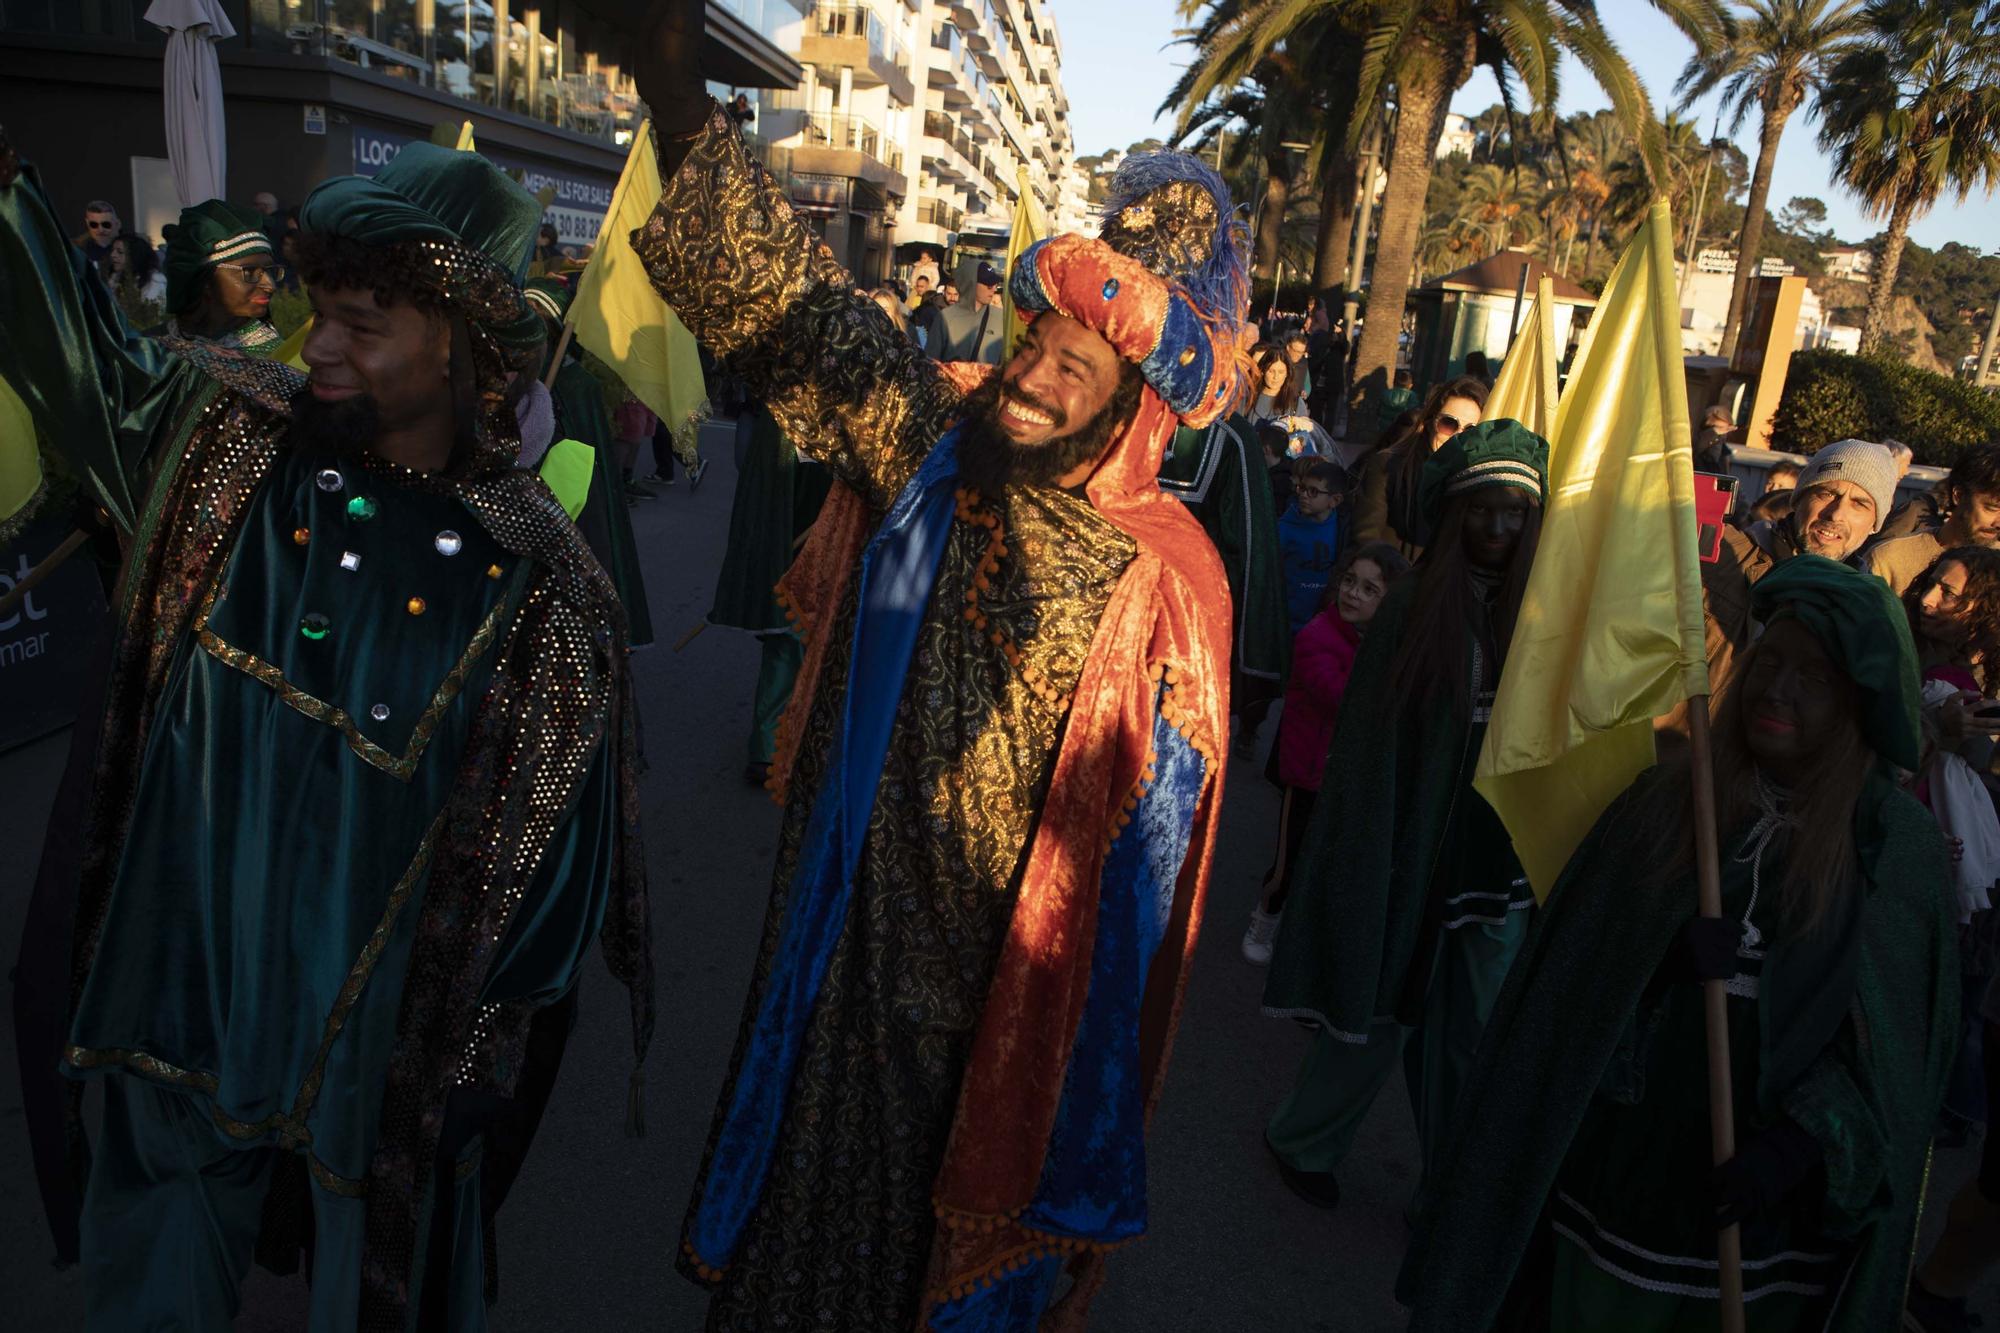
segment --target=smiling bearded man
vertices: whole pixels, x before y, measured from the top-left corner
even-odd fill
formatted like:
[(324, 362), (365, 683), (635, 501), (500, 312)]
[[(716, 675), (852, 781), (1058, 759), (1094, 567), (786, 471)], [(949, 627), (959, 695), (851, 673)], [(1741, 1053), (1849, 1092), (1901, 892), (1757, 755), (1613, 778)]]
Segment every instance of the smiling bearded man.
[[(650, 1029), (650, 973), (623, 616), (608, 580), (541, 479), (516, 467), (521, 440), (508, 388), (541, 359), (542, 327), (518, 286), (541, 205), (483, 158), (417, 143), (377, 175), (326, 181), (303, 205), (302, 261), (317, 317), (303, 350), (311, 376), (210, 343), (168, 340), (200, 381), (165, 440), (119, 584), (111, 672), (99, 735), (72, 752), (92, 790), (85, 827), (54, 830), (84, 848), (73, 894), (74, 977), (61, 1044), (22, 1043), (31, 1102), (60, 1072), (103, 1084), (106, 1106), (80, 1209), (87, 1329), (227, 1328), (252, 1256), (296, 1264), (301, 1236), (273, 1229), (308, 1212), (313, 1329), (484, 1328), (482, 1236), (543, 1105), (590, 937), (600, 934), (613, 971), (631, 985), (638, 1050)], [(60, 1248), (74, 1206), (44, 1173)], [(45, 898), (55, 880), (42, 876), (33, 921), (61, 920)], [(65, 950), (29, 939), (24, 969)]]
[(736, 1050), (683, 1236), (683, 1271), (714, 1288), (710, 1328), (1000, 1329), (1042, 1327), (1080, 1326), (1106, 1250), (1146, 1229), (1144, 1118), (1160, 1083), (1207, 875), (1226, 741), (1229, 599), (1219, 560), (1195, 520), (1155, 484), (1164, 447), (1181, 420), (1210, 421), (1234, 398), (1245, 284), (1238, 231), (1222, 181), (1177, 153), (1129, 157), (1112, 182), (1102, 236), (1057, 235), (1019, 255), (1008, 278), (1015, 307), (1032, 321), (1004, 367), (940, 365), (900, 337), (751, 159), (730, 120), (700, 93), (701, 3), (655, 5), (639, 81), (660, 130), (663, 199), (633, 240), (660, 293), (728, 371), (744, 376), (800, 452), (826, 462), (839, 480), (783, 588), (807, 647), (774, 765), (785, 809), (769, 912)]

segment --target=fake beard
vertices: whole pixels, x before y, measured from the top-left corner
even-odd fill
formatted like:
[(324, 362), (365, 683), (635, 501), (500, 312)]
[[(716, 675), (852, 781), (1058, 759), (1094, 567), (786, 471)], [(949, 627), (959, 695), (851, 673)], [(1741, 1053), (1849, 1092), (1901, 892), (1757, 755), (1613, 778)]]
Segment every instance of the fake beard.
[(345, 459), (357, 458), (371, 447), (379, 433), (379, 410), (374, 398), (365, 394), (330, 402), (316, 398), (308, 385), (300, 389), (290, 400), (293, 440), (302, 451), (332, 455)]
[(965, 429), (957, 449), (960, 482), (991, 496), (1007, 485), (1055, 486), (1062, 477), (1102, 456), (1123, 421), (1119, 393), (1082, 428), (1037, 445), (1020, 445), (1004, 432), (997, 415), (1004, 396), (1052, 416), (1059, 432), (1069, 423), (1059, 407), (1003, 386), (997, 374), (966, 397)]

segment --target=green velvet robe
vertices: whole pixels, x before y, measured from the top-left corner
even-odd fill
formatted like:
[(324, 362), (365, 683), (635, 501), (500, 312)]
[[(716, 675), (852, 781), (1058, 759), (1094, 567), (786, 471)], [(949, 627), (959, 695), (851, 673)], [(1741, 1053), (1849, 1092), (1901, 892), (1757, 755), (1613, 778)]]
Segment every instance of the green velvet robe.
[(1170, 442), (1159, 476), (1161, 490), (1187, 503), (1222, 557), (1235, 615), (1232, 661), (1236, 677), (1231, 696), (1241, 704), (1256, 689), (1274, 696), (1288, 675), (1291, 647), (1273, 497), (1254, 429), (1239, 413), (1201, 430), (1181, 427)]
[[(1782, 1114), (1819, 1140), (1825, 1164), (1819, 1227), (1845, 1248), (1846, 1275), (1829, 1328), (1847, 1333), (1875, 1333), (1897, 1327), (1922, 1205), (1931, 1130), (1956, 1051), (1959, 980), (1948, 860), (1933, 817), (1879, 774), (1872, 776), (1853, 817), (1862, 887), (1806, 950), (1780, 937), (1764, 967), (1755, 1076), (1735, 1086), (1739, 1135)], [(1696, 904), (1691, 875), (1655, 888), (1633, 873), (1634, 836), (1653, 801), (1679, 799), (1684, 773), (1655, 767), (1611, 806), (1576, 853), (1537, 922), (1493, 1015), (1461, 1113), (1462, 1132), (1436, 1172), (1400, 1285), (1415, 1306), (1412, 1330), (1460, 1333), (1513, 1328), (1533, 1293), (1521, 1290), (1524, 1258), (1546, 1221), (1546, 1202), (1595, 1097), (1644, 1098), (1642, 1044), (1657, 1025), (1638, 1021), (1658, 1008), (1641, 998)], [(1701, 1085), (1706, 1071), (1696, 1066), (1684, 1077)]]
[(736, 484), (725, 551), (708, 620), (714, 624), (762, 634), (788, 631), (789, 622), (775, 595), (776, 584), (789, 567), (801, 540), (817, 517), (831, 486), (832, 474), (822, 464), (799, 454), (786, 434), (766, 410), (754, 407), (746, 409), (750, 435)]
[[(1405, 635), (1417, 579), (1406, 578), (1392, 587), (1362, 640), (1295, 873), (1263, 996), (1267, 1015), (1309, 1019), (1342, 1040), (1362, 1042), (1375, 1024), (1416, 1021), (1445, 897), (1498, 910), (1524, 910), (1530, 896), (1503, 826), (1470, 785), (1485, 727), (1470, 698), (1451, 707), (1412, 699), (1392, 670)], [(1489, 691), (1499, 673), (1482, 664), (1469, 627), (1465, 636), (1470, 681), (1490, 672)]]

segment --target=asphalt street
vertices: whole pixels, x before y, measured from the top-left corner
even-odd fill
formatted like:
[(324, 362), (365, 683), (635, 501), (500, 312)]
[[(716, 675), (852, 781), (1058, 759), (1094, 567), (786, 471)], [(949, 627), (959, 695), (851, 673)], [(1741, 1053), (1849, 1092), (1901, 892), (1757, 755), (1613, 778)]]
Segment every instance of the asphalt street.
[[(703, 445), (712, 465), (703, 487), (690, 495), (684, 480), (633, 510), (659, 642), (633, 659), (651, 769), (644, 781), (645, 836), (654, 911), (659, 1023), (647, 1069), (647, 1137), (623, 1134), (630, 1042), (624, 994), (596, 964), (587, 972), (578, 1027), (537, 1145), (499, 1223), (500, 1301), (491, 1321), (496, 1333), (561, 1330), (681, 1332), (700, 1328), (705, 1295), (676, 1275), (670, 1259), (738, 1019), (766, 897), (778, 810), (740, 777), (758, 649), (748, 636), (713, 628), (674, 648), (705, 616), (724, 543), (734, 477), (727, 430), (711, 426)], [(1387, 1333), (1407, 1321), (1391, 1290), (1406, 1237), (1404, 1209), (1417, 1174), (1415, 1134), (1399, 1083), (1391, 1086), (1365, 1124), (1342, 1182), (1344, 1203), (1332, 1213), (1300, 1203), (1281, 1185), (1262, 1147), (1261, 1126), (1285, 1091), (1306, 1039), (1302, 1029), (1258, 1015), (1261, 974), (1237, 954), (1244, 919), (1270, 855), (1277, 802), (1257, 763), (1233, 760), (1207, 918), (1169, 1081), (1149, 1142), (1150, 1235), (1115, 1256), (1091, 1326), (1100, 1332)], [(0, 1030), (0, 1324), (34, 1333), (81, 1328), (81, 1276), (57, 1269), (32, 1183), (9, 1013)], [(11, 960), (67, 735), (58, 735), (0, 756), (8, 854), (0, 859), (0, 952)], [(253, 1272), (237, 1328), (262, 1333), (303, 1327), (302, 1283)], [(1932, 1217), (1976, 1164), (1976, 1151), (1942, 1155), (1932, 1178)]]

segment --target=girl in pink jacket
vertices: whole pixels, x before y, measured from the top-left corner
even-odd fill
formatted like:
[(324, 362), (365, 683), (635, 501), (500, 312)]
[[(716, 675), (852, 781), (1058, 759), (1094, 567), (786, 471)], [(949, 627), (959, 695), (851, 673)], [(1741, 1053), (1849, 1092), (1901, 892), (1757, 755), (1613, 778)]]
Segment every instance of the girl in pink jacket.
[(1282, 791), (1276, 855), (1241, 945), (1245, 958), (1256, 965), (1268, 964), (1294, 862), (1321, 781), (1340, 706), (1366, 625), (1374, 616), (1391, 582), (1409, 570), (1409, 563), (1397, 548), (1384, 542), (1350, 548), (1335, 565), (1320, 612), (1301, 629), (1294, 640), (1290, 675), (1274, 755), (1276, 777)]

